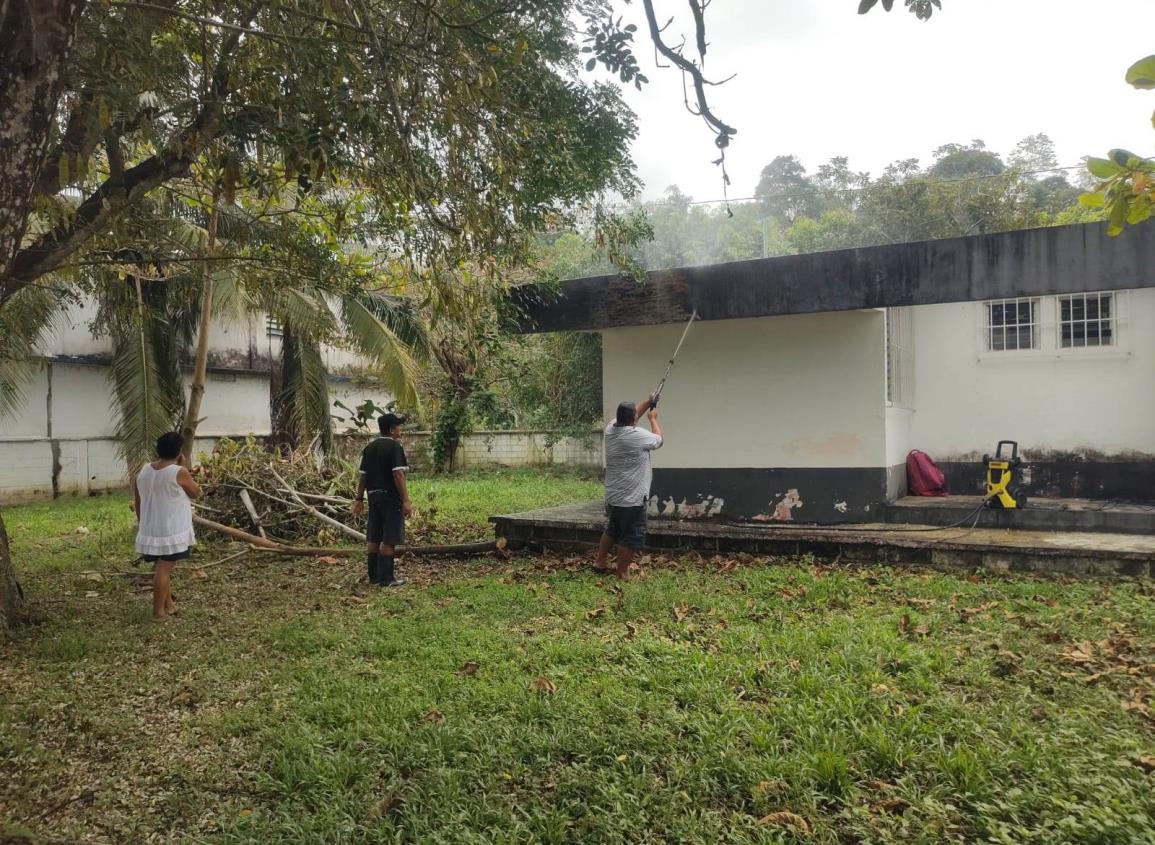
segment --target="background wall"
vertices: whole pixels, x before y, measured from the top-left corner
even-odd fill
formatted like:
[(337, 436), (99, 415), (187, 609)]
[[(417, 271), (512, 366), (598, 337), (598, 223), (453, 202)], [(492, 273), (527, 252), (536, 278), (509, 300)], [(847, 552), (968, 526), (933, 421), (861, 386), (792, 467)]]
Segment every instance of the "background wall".
[[(85, 495), (125, 487), (125, 469), (116, 447), (112, 389), (106, 365), (45, 362), (26, 391), (26, 400), (15, 414), (0, 420), (0, 502), (67, 494)], [(242, 371), (208, 373), (196, 451), (210, 451), (217, 437), (271, 434), (269, 376)], [(347, 380), (331, 383), (332, 395), (351, 406), (370, 398), (383, 407), (391, 398), (377, 389), (361, 387)], [(186, 394), (189, 378), (185, 376)]]

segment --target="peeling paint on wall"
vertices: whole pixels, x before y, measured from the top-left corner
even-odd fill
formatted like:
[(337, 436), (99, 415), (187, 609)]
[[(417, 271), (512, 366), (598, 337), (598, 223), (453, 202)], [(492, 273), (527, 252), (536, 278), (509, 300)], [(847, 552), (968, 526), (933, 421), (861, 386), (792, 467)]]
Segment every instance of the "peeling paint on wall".
[(791, 487), (786, 493), (774, 506), (772, 514), (759, 514), (753, 517), (753, 521), (793, 521), (793, 510), (805, 506), (800, 497), (799, 490)]
[(698, 493), (697, 502), (689, 503), (687, 498), (683, 498), (679, 504), (672, 497), (668, 497), (665, 501), (661, 501), (657, 495), (652, 495), (647, 504), (647, 515), (654, 518), (681, 519), (699, 519), (720, 516), (724, 510), (725, 499), (710, 494), (704, 495)]
[(848, 505), (846, 501), (840, 501), (834, 503), (834, 509), (839, 513), (845, 514), (848, 510)]

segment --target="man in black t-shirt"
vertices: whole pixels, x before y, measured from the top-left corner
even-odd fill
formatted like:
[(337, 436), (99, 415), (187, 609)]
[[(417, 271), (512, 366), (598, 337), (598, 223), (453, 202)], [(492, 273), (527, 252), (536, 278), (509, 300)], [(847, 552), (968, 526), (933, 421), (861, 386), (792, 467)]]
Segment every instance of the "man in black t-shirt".
[(405, 542), (405, 517), (411, 513), (412, 507), (406, 484), (407, 459), (400, 438), (404, 419), (392, 413), (388, 413), (378, 419), (381, 436), (366, 446), (362, 452), (357, 495), (352, 507), (353, 516), (359, 516), (363, 512), (366, 493), (369, 501), (366, 536), (367, 542), (369, 583), (379, 586), (396, 587), (404, 585), (405, 581), (394, 576), (395, 547)]

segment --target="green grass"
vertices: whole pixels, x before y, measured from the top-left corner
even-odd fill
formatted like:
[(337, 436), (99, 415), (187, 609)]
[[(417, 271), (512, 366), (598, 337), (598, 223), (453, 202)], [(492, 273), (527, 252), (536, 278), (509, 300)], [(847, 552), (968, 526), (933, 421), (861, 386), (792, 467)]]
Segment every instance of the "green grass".
[[(145, 594), (74, 548), (90, 542), (112, 546), (127, 537), (122, 498), (6, 510), (28, 592), (48, 598), (49, 621), (0, 650), (0, 773), (0, 809), (48, 841), (242, 843), (943, 843), (1155, 843), (1155, 777), (1136, 764), (1155, 753), (1155, 725), (1141, 707), (1155, 680), (1155, 589), (1141, 582), (1102, 583), (829, 568), (811, 560), (646, 559), (643, 576), (619, 590), (566, 559), (471, 560), (404, 566), (415, 583), (406, 591), (368, 594), (355, 585), (362, 565), (250, 557), (177, 580), (182, 618), (161, 627), (148, 622)], [(441, 513), (478, 526), (489, 513), (590, 496), (589, 483), (518, 473), (438, 482)], [(82, 518), (93, 531), (81, 539), (60, 529)], [(802, 819), (810, 834), (789, 827), (784, 811)], [(103, 581), (84, 580), (86, 568), (99, 568)]]
[(416, 474), (410, 482), (410, 494), (417, 510), (417, 527), (429, 529), (423, 532), (434, 542), (478, 538), (492, 535), (492, 527), (488, 522), (488, 516), (601, 498), (604, 490), (591, 473), (577, 473), (564, 469), (519, 469), (474, 470), (460, 476), (432, 476)]

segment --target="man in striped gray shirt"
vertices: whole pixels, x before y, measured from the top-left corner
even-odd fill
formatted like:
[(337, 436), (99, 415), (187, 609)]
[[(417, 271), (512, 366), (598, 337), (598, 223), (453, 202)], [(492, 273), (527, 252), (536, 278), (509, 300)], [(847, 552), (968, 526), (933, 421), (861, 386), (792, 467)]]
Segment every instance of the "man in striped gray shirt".
[[(604, 433), (605, 477), (607, 524), (598, 547), (595, 566), (600, 571), (613, 571), (605, 564), (612, 547), (617, 544), (616, 572), (619, 579), (628, 581), (630, 564), (638, 550), (644, 547), (647, 515), (647, 503), (652, 479), (651, 452), (663, 446), (663, 438), (652, 397), (638, 403), (624, 402), (618, 406), (615, 420), (607, 424)], [(635, 425), (641, 414), (646, 414), (651, 429), (648, 433)]]

